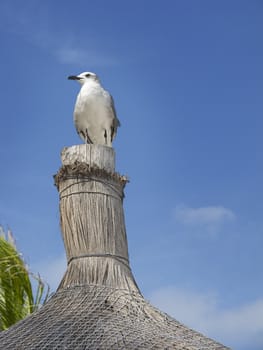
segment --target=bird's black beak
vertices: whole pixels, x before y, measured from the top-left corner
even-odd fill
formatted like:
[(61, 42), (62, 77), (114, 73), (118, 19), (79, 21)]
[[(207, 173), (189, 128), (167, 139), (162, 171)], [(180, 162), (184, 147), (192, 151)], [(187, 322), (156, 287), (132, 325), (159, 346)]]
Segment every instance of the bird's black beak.
[(69, 76), (68, 79), (71, 80), (79, 80), (82, 79), (77, 76)]

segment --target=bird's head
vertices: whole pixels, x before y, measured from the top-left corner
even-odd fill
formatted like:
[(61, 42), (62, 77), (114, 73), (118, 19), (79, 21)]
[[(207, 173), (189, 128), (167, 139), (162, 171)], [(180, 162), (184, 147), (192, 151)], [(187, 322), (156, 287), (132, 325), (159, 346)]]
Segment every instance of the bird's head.
[(71, 80), (75, 80), (79, 82), (82, 85), (87, 82), (92, 82), (90, 81), (99, 82), (99, 78), (98, 77), (95, 73), (89, 72), (84, 72), (76, 76), (69, 76), (68, 79)]

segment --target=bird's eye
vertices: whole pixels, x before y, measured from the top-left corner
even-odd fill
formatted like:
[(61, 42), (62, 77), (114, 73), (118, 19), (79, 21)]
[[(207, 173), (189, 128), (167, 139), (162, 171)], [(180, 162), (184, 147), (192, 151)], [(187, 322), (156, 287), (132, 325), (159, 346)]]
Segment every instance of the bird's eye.
[(86, 78), (90, 77), (90, 74), (86, 74), (85, 77), (88, 77)]

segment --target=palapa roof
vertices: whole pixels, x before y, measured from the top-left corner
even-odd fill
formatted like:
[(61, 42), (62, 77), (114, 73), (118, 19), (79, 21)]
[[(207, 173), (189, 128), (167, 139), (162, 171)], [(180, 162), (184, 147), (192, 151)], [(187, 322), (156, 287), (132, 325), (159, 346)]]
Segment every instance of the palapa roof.
[(68, 260), (68, 268), (57, 291), (42, 308), (0, 334), (0, 350), (52, 350), (56, 349), (71, 350), (104, 350), (108, 349), (119, 350), (151, 349), (162, 350), (168, 349), (183, 350), (222, 350), (228, 348), (187, 327), (154, 307), (143, 298), (136, 284), (130, 268), (122, 203), (125, 179), (114, 173), (114, 152), (111, 148), (95, 145), (83, 145), (69, 147), (62, 152), (63, 166), (55, 177), (60, 194), (61, 227)]
[(194, 350), (222, 350), (228, 348), (188, 328), (164, 313), (151, 306), (139, 293), (95, 285), (67, 287), (57, 292), (41, 309), (4, 332), (0, 336), (0, 348), (6, 350), (67, 349), (82, 350), (87, 349), (92, 350), (121, 349), (125, 350), (144, 349), (156, 349), (163, 350), (167, 349)]

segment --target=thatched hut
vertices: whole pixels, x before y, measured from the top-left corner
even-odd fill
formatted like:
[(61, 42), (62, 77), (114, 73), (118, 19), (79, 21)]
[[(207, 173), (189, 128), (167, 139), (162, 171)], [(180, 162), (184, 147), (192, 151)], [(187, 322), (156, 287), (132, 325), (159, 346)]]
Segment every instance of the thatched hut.
[(55, 182), (59, 191), (61, 226), (67, 257), (68, 267), (57, 291), (41, 309), (0, 334), (0, 350), (61, 349), (79, 350), (90, 349), (169, 349), (194, 350), (201, 349), (222, 350), (228, 348), (188, 328), (169, 316), (150, 305), (141, 295), (130, 268), (123, 209), (123, 189), (128, 179), (115, 173), (114, 149), (99, 145), (80, 145), (66, 148), (62, 151), (62, 166), (55, 177)]

